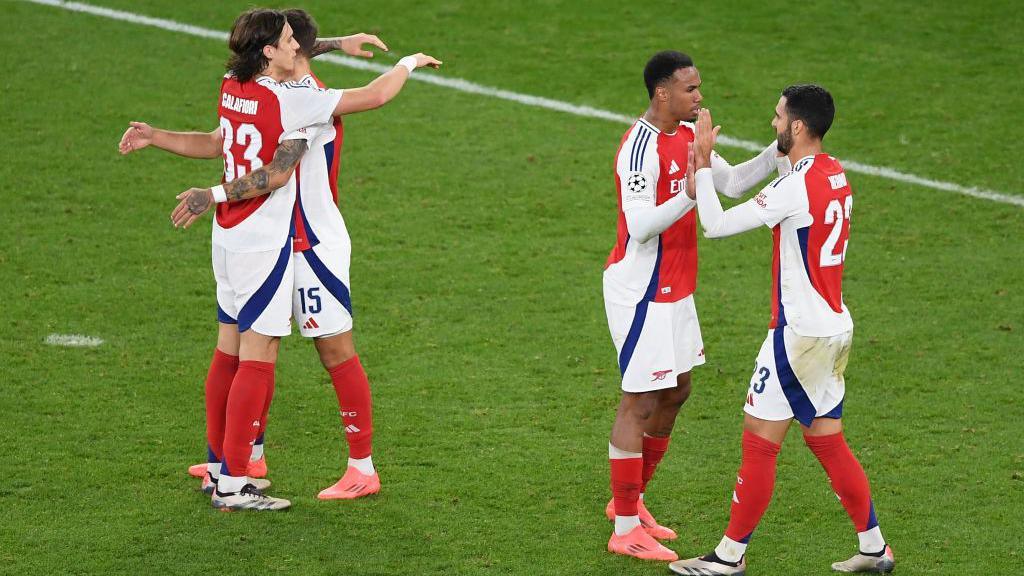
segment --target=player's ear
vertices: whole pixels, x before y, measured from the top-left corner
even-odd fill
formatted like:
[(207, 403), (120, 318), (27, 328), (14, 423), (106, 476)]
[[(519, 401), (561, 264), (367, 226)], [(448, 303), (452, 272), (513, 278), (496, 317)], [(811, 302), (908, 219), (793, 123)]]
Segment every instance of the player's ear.
[(272, 51), (274, 47), (274, 46), (269, 45), (265, 45), (262, 50), (263, 54), (267, 60), (271, 60), (273, 52)]

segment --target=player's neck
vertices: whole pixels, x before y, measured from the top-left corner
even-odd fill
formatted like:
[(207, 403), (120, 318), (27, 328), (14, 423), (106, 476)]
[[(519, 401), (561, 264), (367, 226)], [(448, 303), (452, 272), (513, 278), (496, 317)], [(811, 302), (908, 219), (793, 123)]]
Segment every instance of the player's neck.
[(296, 57), (295, 64), (292, 77), (297, 80), (302, 78), (311, 73), (311, 69), (309, 60), (303, 57)]
[(810, 156), (820, 154), (822, 150), (821, 142), (819, 139), (818, 141), (795, 143), (794, 144), (787, 155), (791, 163), (795, 165), (800, 159)]
[(666, 114), (660, 113), (652, 104), (643, 115), (643, 119), (654, 126), (663, 133), (670, 135), (674, 133), (678, 129), (679, 121)]

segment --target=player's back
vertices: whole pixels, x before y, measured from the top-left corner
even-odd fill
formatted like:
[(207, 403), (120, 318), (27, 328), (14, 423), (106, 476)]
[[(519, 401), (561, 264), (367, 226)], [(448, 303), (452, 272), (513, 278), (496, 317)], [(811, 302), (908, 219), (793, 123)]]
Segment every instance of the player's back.
[[(281, 142), (286, 139), (312, 140), (323, 124), (328, 121), (341, 93), (334, 90), (324, 90), (308, 83), (298, 82), (278, 82), (266, 76), (242, 83), (230, 74), (223, 79), (218, 112), (221, 132), (223, 137), (224, 181), (228, 182), (241, 177), (271, 162)], [(270, 193), (246, 200), (219, 204), (213, 227), (214, 242), (234, 252), (250, 252), (280, 249), (292, 233), (295, 204), (295, 173), (286, 185)]]
[(852, 329), (853, 323), (842, 297), (842, 278), (849, 237), (853, 200), (852, 192), (842, 167), (836, 159), (826, 154), (805, 157), (796, 163), (793, 170), (770, 185), (768, 194), (762, 193), (755, 201), (769, 203), (783, 216), (774, 229), (772, 327), (791, 326), (798, 334), (806, 336), (832, 336)]
[[(338, 207), (338, 182), (340, 155), (344, 133), (342, 118), (334, 117), (331, 122), (322, 125), (310, 143), (309, 149), (298, 168), (295, 220), (295, 251), (303, 251), (319, 244), (332, 245), (347, 245), (349, 241), (346, 225)], [(307, 75), (301, 82), (312, 82), (315, 87), (324, 88), (324, 84), (314, 75)]]

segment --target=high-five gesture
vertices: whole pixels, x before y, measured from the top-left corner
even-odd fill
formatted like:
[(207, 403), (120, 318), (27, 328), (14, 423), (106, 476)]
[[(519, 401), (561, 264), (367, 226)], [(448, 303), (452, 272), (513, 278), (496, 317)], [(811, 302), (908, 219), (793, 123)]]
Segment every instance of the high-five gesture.
[(713, 126), (710, 111), (706, 108), (701, 108), (698, 113), (698, 117), (696, 123), (696, 133), (694, 142), (695, 170), (711, 167), (711, 154), (715, 144), (717, 136), (721, 129), (721, 126)]

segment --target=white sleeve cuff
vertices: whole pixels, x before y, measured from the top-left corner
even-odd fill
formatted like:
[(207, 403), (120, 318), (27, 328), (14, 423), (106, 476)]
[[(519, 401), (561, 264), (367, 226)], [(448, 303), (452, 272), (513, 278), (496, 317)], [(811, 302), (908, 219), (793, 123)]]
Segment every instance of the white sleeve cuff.
[(226, 192), (223, 185), (215, 185), (211, 190), (214, 202), (217, 203), (221, 203), (227, 201)]

